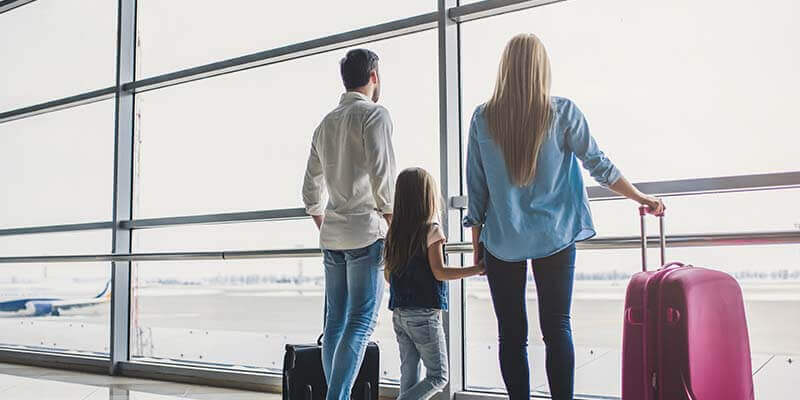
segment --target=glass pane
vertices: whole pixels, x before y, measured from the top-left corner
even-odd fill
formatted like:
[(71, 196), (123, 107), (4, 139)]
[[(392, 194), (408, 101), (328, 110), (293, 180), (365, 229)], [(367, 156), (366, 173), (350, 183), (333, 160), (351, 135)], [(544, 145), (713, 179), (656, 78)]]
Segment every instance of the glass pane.
[[(346, 53), (342, 50), (304, 58), (144, 93), (137, 96), (138, 127), (135, 214), (137, 218), (265, 209), (300, 207), (302, 182), (314, 129), (327, 112), (336, 106), (343, 90), (338, 70), (339, 59)], [(436, 32), (431, 31), (373, 43), (367, 46), (379, 55), (382, 84), (381, 103), (389, 109), (394, 122), (394, 143), (399, 167), (422, 166), (437, 176), (439, 168), (438, 105)]]
[(0, 63), (0, 111), (6, 111), (114, 85), (115, 79), (117, 16), (117, 2), (102, 0), (75, 0), (71, 1), (39, 0), (0, 15), (0, 49), (4, 62)]
[[(795, 2), (788, 0), (773, 1), (765, 4), (742, 1), (702, 1), (611, 0), (607, 1), (568, 1), (462, 24), (463, 115), (467, 125), (475, 107), (490, 96), (503, 46), (513, 35), (523, 32), (533, 32), (543, 40), (551, 58), (553, 82), (551, 94), (571, 98), (582, 109), (599, 144), (631, 180), (643, 181), (798, 170), (797, 151), (800, 146), (800, 136), (788, 133), (796, 130), (795, 109), (800, 91), (800, 79), (795, 72), (800, 68), (799, 45), (800, 25), (794, 23), (798, 10)], [(719, 18), (723, 8), (726, 17)]]
[(134, 264), (131, 351), (133, 357), (235, 366), (266, 368), (277, 371), (281, 370), (284, 343), (309, 343), (316, 339), (321, 329), (323, 279), (320, 269), (311, 268), (315, 260), (307, 259), (274, 259), (269, 260), (165, 262), (138, 262)]
[(140, 77), (146, 77), (252, 53), (429, 12), (436, 10), (436, 2), (432, 0), (392, 1), (373, 2), (361, 0), (350, 0), (331, 2), (241, 2), (234, 7), (220, 7), (217, 3), (186, 0), (161, 1), (157, 0), (139, 0), (137, 4), (138, 26), (140, 49), (138, 56), (141, 68)]
[[(103, 221), (111, 221), (113, 174), (114, 128), (114, 100), (100, 102), (0, 124), (0, 184), (4, 189), (0, 201), (0, 228)], [(26, 9), (30, 4), (19, 8)]]
[[(111, 245), (111, 229), (107, 230), (99, 230), (19, 235), (0, 236), (0, 257), (19, 256), (49, 256), (60, 255), (101, 254), (110, 253)], [(0, 264), (1, 269), (4, 264)], [(61, 264), (52, 264), (56, 266)]]
[[(728, 272), (737, 278), (743, 289), (747, 315), (754, 370), (776, 354), (799, 354), (800, 350), (792, 328), (800, 325), (800, 315), (796, 311), (800, 296), (800, 246), (794, 245), (698, 248), (672, 248), (667, 251), (668, 259), (683, 261)], [(572, 328), (576, 351), (576, 395), (620, 396), (621, 363), (622, 314), (625, 292), (630, 275), (640, 270), (640, 255), (638, 250), (595, 250), (578, 252), (572, 309)], [(497, 364), (497, 340), (496, 325), (487, 282), (483, 276), (467, 279), (466, 316), (465, 326), (467, 386), (474, 390), (505, 391)], [(539, 394), (548, 394), (544, 368), (544, 346), (539, 328), (535, 286), (529, 273), (527, 300), (529, 313), (529, 350), (532, 373), (532, 389)], [(788, 388), (793, 383), (786, 379), (773, 384)], [(651, 260), (657, 257), (656, 249), (652, 249)]]
[(109, 354), (109, 331), (110, 291), (110, 265), (106, 263), (59, 263), (55, 264), (0, 264), (0, 347), (9, 347), (73, 353)]
[[(665, 220), (666, 235), (696, 233), (723, 232), (786, 231), (800, 229), (800, 210), (795, 205), (800, 203), (800, 189), (775, 190), (681, 196), (673, 196), (664, 198), (667, 209)], [(592, 214), (598, 236), (636, 236), (640, 234), (638, 210), (636, 203), (628, 200), (591, 201)], [(658, 226), (656, 219), (649, 219), (648, 229), (651, 235), (657, 234)]]
[[(288, 343), (310, 343), (316, 340), (322, 326), (324, 275), (321, 257), (312, 258), (210, 261), (156, 262), (137, 263), (134, 274), (135, 280), (134, 334), (137, 338), (137, 357), (196, 363), (213, 363), (267, 369), (278, 373), (282, 365), (284, 345)], [(133, 248), (137, 252), (315, 248), (318, 244), (318, 232), (312, 221), (307, 220), (260, 222), (147, 229), (134, 231)], [(399, 358), (388, 304), (389, 294), (387, 289), (381, 308), (378, 325), (372, 339), (381, 345), (381, 376), (384, 381), (399, 382), (400, 373)], [(254, 353), (253, 348), (263, 349)]]
[[(110, 279), (109, 263), (38, 263), (10, 264), (0, 263), (0, 346), (21, 347), (66, 352), (83, 352), (107, 354), (109, 350), (109, 292), (104, 290)], [(0, 236), (0, 257), (108, 253), (111, 245), (110, 230), (7, 236)]]
[[(324, 277), (321, 258), (219, 261), (141, 262), (135, 264), (131, 348), (133, 357), (169, 362), (222, 365), (231, 367), (264, 369), (277, 373), (281, 372), (285, 343), (310, 343), (316, 340), (322, 328)], [(399, 360), (391, 324), (387, 292), (382, 307), (376, 332), (372, 339), (381, 345), (382, 378), (397, 381), (399, 377)]]
[(206, 225), (194, 226), (179, 226), (138, 230), (133, 231), (133, 248), (135, 252), (211, 251), (313, 248), (319, 247), (319, 232), (310, 218), (305, 220), (255, 222)]

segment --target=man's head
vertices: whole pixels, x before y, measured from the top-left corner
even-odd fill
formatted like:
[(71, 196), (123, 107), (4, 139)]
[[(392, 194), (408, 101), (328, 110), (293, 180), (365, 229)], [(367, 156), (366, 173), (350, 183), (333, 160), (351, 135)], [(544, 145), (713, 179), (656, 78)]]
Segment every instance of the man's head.
[(358, 91), (370, 97), (374, 102), (378, 101), (380, 94), (380, 82), (378, 72), (378, 56), (374, 52), (364, 49), (354, 49), (347, 52), (346, 56), (341, 60), (340, 65), (341, 74), (344, 85), (347, 91)]

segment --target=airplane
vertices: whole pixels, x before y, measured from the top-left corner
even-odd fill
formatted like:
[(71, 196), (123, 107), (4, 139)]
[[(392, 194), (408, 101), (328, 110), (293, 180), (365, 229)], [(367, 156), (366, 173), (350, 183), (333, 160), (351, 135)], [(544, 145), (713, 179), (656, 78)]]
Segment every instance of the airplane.
[(0, 302), (0, 316), (7, 317), (25, 317), (48, 316), (58, 316), (67, 311), (90, 307), (109, 302), (111, 294), (111, 281), (108, 281), (103, 290), (96, 296), (92, 298), (84, 299), (67, 300), (55, 298), (32, 298), (22, 299)]

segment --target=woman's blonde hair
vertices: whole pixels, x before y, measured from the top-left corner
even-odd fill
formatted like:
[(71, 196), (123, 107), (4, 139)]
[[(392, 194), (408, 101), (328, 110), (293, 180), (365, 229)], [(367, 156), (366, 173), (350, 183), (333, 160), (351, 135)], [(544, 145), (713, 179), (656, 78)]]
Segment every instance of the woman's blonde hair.
[(440, 208), (440, 198), (439, 191), (434, 178), (425, 170), (421, 168), (409, 168), (402, 171), (397, 177), (392, 220), (385, 240), (384, 255), (385, 266), (391, 273), (402, 275), (409, 261), (414, 255), (427, 255), (427, 238), (430, 227), (437, 219)]
[(512, 184), (522, 186), (529, 184), (535, 176), (539, 151), (549, 131), (552, 118), (552, 109), (550, 95), (550, 64), (544, 45), (534, 34), (519, 34), (512, 38), (505, 47), (500, 63), (494, 93), (486, 104), (485, 112), (490, 134), (502, 151)]

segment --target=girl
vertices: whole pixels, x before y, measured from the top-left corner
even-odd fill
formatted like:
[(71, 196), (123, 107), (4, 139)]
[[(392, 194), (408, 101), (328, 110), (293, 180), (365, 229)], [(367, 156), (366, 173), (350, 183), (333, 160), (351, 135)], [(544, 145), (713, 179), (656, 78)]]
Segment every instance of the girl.
[[(399, 345), (401, 360), (401, 383), (399, 400), (422, 400), (429, 399), (446, 385), (448, 378), (447, 352), (440, 311), (448, 308), (448, 285), (443, 281), (463, 278), (483, 273), (482, 265), (465, 268), (449, 268), (445, 266), (443, 254), (444, 234), (436, 220), (439, 209), (439, 195), (434, 179), (428, 172), (420, 168), (409, 168), (401, 172), (397, 179), (392, 223), (387, 234), (385, 246), (385, 278), (390, 284), (390, 296), (389, 307), (393, 312), (393, 324)], [(426, 377), (420, 381), (420, 359), (426, 368)]]

